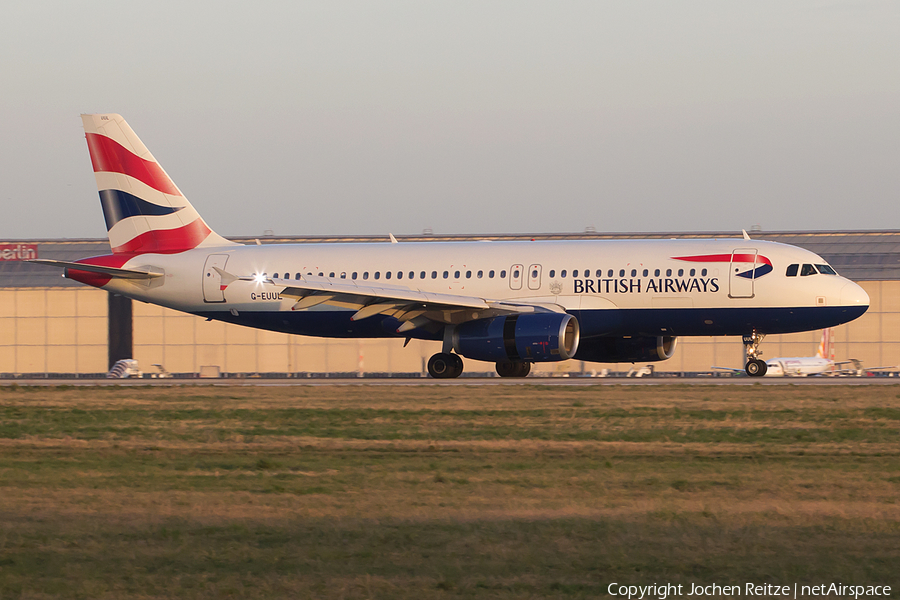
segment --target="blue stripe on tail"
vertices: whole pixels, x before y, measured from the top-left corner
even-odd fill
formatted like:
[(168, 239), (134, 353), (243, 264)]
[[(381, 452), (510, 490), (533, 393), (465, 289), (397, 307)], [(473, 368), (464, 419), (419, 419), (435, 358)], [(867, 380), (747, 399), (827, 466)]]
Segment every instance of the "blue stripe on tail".
[(117, 223), (126, 218), (134, 216), (161, 216), (175, 213), (185, 207), (170, 207), (157, 205), (122, 191), (110, 189), (99, 191), (102, 208), (108, 231)]

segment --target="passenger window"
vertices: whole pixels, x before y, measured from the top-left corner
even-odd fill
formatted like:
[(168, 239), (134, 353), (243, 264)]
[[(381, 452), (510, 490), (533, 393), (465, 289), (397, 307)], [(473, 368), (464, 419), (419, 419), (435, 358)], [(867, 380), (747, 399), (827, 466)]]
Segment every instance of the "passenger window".
[(436, 279), (437, 277), (437, 273), (436, 271), (432, 271), (431, 276), (432, 279)]
[(520, 273), (518, 269), (515, 269), (513, 272), (513, 278), (518, 278), (520, 277)]
[(346, 272), (341, 272), (340, 277), (342, 279), (346, 279)]
[(324, 273), (322, 272), (321, 271), (318, 275), (318, 276), (323, 277), (324, 277)]
[(403, 277), (403, 273), (402, 271), (398, 271), (397, 274), (397, 279), (402, 279)]
[(602, 271), (601, 269), (597, 269), (596, 272), (596, 278), (601, 278), (602, 276)]
[(559, 277), (564, 278), (567, 276), (567, 270), (562, 270)]
[(501, 270), (500, 273), (500, 278), (505, 278), (507, 273), (506, 274), (506, 270)]
[(482, 277), (483, 279), (483, 271), (481, 270), (480, 269), (477, 273), (477, 278), (481, 279)]
[(836, 271), (832, 267), (828, 265), (821, 264), (817, 264), (816, 267), (821, 274), (832, 275), (837, 275)]
[[(391, 279), (392, 273), (389, 271), (385, 273), (385, 278), (387, 279)], [(378, 277), (378, 273), (376, 273), (376, 280)]]
[(786, 272), (786, 276), (789, 277), (793, 277), (797, 276), (799, 268), (799, 264), (792, 264), (787, 267)]
[(536, 279), (538, 276), (538, 272), (537, 270), (533, 270), (531, 275), (532, 279)]
[(660, 275), (660, 269), (655, 269), (654, 273), (654, 277), (659, 277)]
[(367, 280), (369, 276), (369, 274), (368, 272), (364, 272), (363, 275), (363, 280)]
[[(409, 279), (414, 279), (415, 277), (415, 273), (412, 271), (410, 271), (408, 275)], [(422, 274), (422, 278), (424, 278), (424, 271)]]
[(495, 272), (494, 270), (490, 270), (488, 276), (490, 278), (494, 278)]
[(689, 273), (691, 277), (695, 276), (696, 272), (696, 270), (692, 268)]
[(803, 264), (801, 270), (801, 276), (806, 276), (818, 274), (814, 266), (810, 264)]
[(573, 270), (572, 274), (573, 278), (577, 278), (578, 276), (579, 271), (576, 269), (577, 270)]
[(301, 275), (300, 273), (296, 273), (295, 276), (295, 280), (299, 280), (301, 279)]
[(449, 275), (449, 273), (448, 271), (444, 271), (443, 273), (443, 277), (444, 279), (448, 279)]
[(707, 276), (708, 272), (709, 271), (705, 268), (704, 267), (701, 271), (701, 276)]
[(649, 271), (648, 269), (644, 269), (642, 273), (643, 278), (644, 277), (648, 277), (649, 273)]
[(672, 273), (672, 269), (667, 269), (666, 271), (666, 275), (667, 277), (671, 277)]
[(277, 279), (279, 278), (278, 275), (280, 275), (276, 272), (277, 273), (273, 273), (272, 277), (273, 279)]
[(455, 271), (454, 274), (454, 279), (457, 279), (457, 281), (460, 277), (460, 271)]
[(329, 278), (333, 278), (335, 277), (335, 273), (334, 272), (330, 272), (329, 274)]
[(678, 272), (678, 276), (681, 277), (684, 275), (684, 271), (683, 269), (679, 269)]
[(549, 277), (551, 278), (555, 277), (555, 270), (550, 270), (549, 273)]
[(466, 278), (469, 279), (471, 278), (472, 273), (469, 269), (466, 273)]
[(607, 273), (607, 277), (613, 277), (614, 272), (613, 269), (609, 269)]
[(637, 271), (636, 269), (632, 269), (631, 272), (631, 277), (635, 277), (637, 275)]
[(420, 279), (425, 279), (426, 277), (426, 272), (422, 271), (421, 273), (420, 271)]
[(625, 271), (624, 269), (620, 269), (619, 273), (619, 277), (624, 277), (625, 275)]
[(358, 275), (357, 272), (353, 272), (351, 278), (352, 280), (356, 280)]

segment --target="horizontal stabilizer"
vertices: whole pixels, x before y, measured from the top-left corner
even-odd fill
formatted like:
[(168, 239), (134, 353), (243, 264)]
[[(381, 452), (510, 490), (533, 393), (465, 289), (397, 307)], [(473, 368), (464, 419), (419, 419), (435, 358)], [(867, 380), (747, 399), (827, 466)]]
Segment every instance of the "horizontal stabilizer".
[(33, 259), (26, 262), (42, 264), (49, 266), (107, 275), (114, 278), (131, 279), (150, 279), (163, 276), (164, 272), (147, 267), (136, 269), (131, 269), (119, 268), (56, 260), (48, 259)]

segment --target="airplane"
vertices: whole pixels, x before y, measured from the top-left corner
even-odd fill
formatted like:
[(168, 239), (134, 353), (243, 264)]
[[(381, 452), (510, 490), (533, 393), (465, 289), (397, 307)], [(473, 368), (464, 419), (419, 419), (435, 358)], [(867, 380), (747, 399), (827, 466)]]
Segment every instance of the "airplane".
[(838, 374), (837, 366), (850, 363), (850, 361), (835, 362), (832, 356), (832, 344), (833, 328), (823, 329), (821, 340), (815, 357), (780, 357), (767, 360), (767, 371), (766, 376), (812, 376), (831, 373)]
[(762, 376), (768, 369), (758, 350), (764, 335), (814, 330), (842, 324), (863, 315), (870, 303), (863, 288), (836, 273), (822, 257), (799, 247), (751, 239), (744, 231), (740, 239), (411, 242), (398, 242), (392, 234), (384, 243), (238, 244), (213, 232), (120, 114), (86, 114), (82, 118), (112, 253), (71, 262), (36, 258), (37, 263), (63, 268), (65, 277), (133, 299), (219, 321), (291, 334), (337, 338), (388, 338), (436, 340), (443, 346), (427, 363), (430, 376), (449, 379), (463, 374), (463, 359), (492, 362), (501, 377), (526, 377), (533, 363), (574, 359), (599, 363), (660, 361), (672, 357), (679, 336), (743, 336), (747, 375)]

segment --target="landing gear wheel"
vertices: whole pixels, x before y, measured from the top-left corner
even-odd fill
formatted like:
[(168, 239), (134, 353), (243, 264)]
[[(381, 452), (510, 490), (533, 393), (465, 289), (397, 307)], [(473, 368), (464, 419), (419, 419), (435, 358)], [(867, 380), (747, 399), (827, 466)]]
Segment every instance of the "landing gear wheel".
[(531, 367), (531, 363), (519, 361), (505, 361), (496, 363), (496, 371), (500, 377), (525, 377), (529, 374)]
[(463, 371), (463, 364), (462, 360), (458, 355), (450, 353), (439, 353), (434, 355), (429, 359), (427, 367), (430, 375), (434, 378), (455, 378), (460, 376)]
[(748, 376), (753, 377), (761, 377), (765, 375), (767, 371), (767, 365), (762, 359), (752, 359), (747, 362), (745, 369)]

